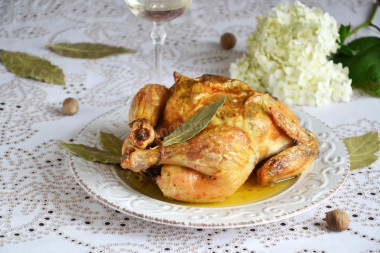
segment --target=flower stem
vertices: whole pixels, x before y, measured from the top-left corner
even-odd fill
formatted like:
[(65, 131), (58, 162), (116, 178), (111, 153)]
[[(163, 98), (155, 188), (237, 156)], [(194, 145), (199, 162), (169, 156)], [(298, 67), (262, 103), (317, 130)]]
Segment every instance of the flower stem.
[(369, 25), (373, 27), (376, 29), (380, 32), (380, 27), (377, 26), (372, 23)]
[(369, 19), (369, 20), (355, 28), (352, 32), (350, 32), (349, 36), (356, 33), (357, 32), (362, 28), (369, 26), (372, 26), (379, 30), (380, 30), (379, 27), (378, 27), (373, 24), (372, 25), (372, 20), (374, 19), (377, 9), (380, 3), (380, 1), (378, 0), (375, 4), (375, 6)]

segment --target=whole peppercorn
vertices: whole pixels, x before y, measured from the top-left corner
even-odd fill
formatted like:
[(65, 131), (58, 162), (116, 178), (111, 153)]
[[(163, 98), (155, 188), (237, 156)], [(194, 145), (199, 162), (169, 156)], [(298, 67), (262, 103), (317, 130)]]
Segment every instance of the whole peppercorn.
[(68, 97), (70, 98), (66, 98), (63, 103), (62, 108), (63, 113), (67, 115), (73, 115), (78, 112), (79, 108), (79, 105), (76, 99), (72, 98)]
[(225, 33), (221, 36), (220, 41), (221, 45), (224, 49), (228, 50), (233, 48), (235, 46), (236, 42), (236, 37), (231, 33)]
[(346, 230), (349, 226), (349, 217), (345, 211), (341, 209), (337, 209), (326, 213), (326, 222), (329, 228), (335, 231), (342, 231)]

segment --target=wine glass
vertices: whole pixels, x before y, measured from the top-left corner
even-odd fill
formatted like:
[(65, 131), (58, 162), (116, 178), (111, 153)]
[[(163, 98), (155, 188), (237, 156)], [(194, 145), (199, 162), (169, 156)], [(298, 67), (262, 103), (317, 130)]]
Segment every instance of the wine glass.
[(162, 60), (162, 47), (165, 41), (166, 37), (166, 33), (164, 27), (164, 22), (172, 20), (178, 17), (184, 13), (189, 6), (193, 0), (125, 0), (125, 1), (132, 12), (136, 15), (153, 22), (153, 28), (151, 32), (151, 37), (155, 50), (154, 70), (156, 82), (161, 82)]

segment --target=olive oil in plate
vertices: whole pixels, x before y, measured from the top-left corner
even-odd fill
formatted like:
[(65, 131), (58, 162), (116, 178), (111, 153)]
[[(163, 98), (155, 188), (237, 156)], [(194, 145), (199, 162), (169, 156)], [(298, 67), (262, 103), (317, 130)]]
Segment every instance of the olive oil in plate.
[(253, 203), (270, 198), (284, 191), (290, 187), (296, 182), (297, 178), (291, 178), (291, 179), (282, 181), (270, 186), (264, 186), (260, 185), (256, 182), (255, 173), (253, 173), (243, 185), (231, 196), (221, 202), (207, 203), (188, 203), (169, 199), (164, 196), (157, 185), (147, 179), (143, 176), (135, 173), (129, 170), (124, 170), (117, 168), (115, 169), (124, 182), (128, 184), (133, 189), (145, 195), (158, 200), (170, 203), (187, 206), (200, 207), (210, 207), (208, 208), (238, 206)]

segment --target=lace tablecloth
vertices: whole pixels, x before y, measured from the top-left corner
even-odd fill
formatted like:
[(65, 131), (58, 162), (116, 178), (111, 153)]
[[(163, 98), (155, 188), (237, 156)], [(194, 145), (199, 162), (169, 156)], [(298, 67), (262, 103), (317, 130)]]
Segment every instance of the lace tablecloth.
[[(53, 85), (17, 77), (0, 66), (0, 252), (226, 252), (380, 252), (380, 161), (372, 166), (351, 172), (341, 189), (329, 199), (311, 210), (284, 220), (263, 225), (231, 229), (209, 229), (183, 228), (157, 224), (131, 217), (101, 204), (86, 193), (76, 182), (69, 168), (69, 158), (66, 151), (57, 146), (60, 141), (70, 142), (86, 124), (98, 116), (118, 106), (126, 103), (137, 90), (152, 79), (153, 48), (150, 39), (151, 24), (134, 16), (122, 0), (95, 0), (91, 1), (75, 0), (18, 0), (0, 2), (0, 49), (25, 52), (48, 59), (62, 68), (66, 76), (66, 86)], [(246, 1), (241, 0), (205, 1), (195, 0), (188, 11), (181, 17), (167, 25), (168, 39), (163, 50), (165, 84), (172, 85), (172, 71), (195, 77), (207, 72), (229, 76), (228, 69), (230, 63), (240, 57), (245, 48), (246, 35), (255, 30), (255, 16), (261, 13), (265, 14), (276, 4), (275, 0), (264, 0)], [(380, 132), (379, 100), (356, 90), (352, 102), (345, 104), (336, 104), (320, 108), (304, 107), (300, 109), (320, 119), (333, 128), (341, 138), (363, 134), (373, 130)], [(97, 60), (83, 60), (60, 57), (44, 48), (45, 43), (68, 42), (98, 42), (135, 49), (137, 53), (109, 57)], [(356, 26), (365, 21), (372, 7), (372, 1), (343, 0), (309, 1), (303, 1), (308, 5), (321, 7), (332, 15), (341, 23)], [(351, 222), (348, 230), (340, 233), (329, 231), (324, 220), (326, 212), (340, 207), (349, 213)], [(75, 116), (66, 116), (61, 113), (62, 101), (67, 97), (76, 97), (80, 104), (80, 110)], [(219, 44), (219, 37), (225, 32), (233, 32), (239, 40), (234, 50), (223, 50)], [(373, 29), (362, 29), (359, 35), (379, 34)], [(373, 23), (380, 24), (380, 14)]]

